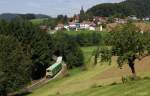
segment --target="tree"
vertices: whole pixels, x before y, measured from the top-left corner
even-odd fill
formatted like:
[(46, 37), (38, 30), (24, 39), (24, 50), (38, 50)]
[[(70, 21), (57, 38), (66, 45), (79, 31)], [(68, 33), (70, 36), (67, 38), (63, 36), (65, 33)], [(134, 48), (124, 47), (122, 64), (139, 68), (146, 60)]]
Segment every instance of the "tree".
[(89, 31), (85, 30), (87, 31), (84, 30), (75, 35), (70, 34), (70, 36), (74, 39), (75, 39), (76, 42), (81, 46), (94, 46), (99, 44), (102, 43), (101, 33), (100, 33), (93, 31)]
[(52, 30), (55, 29), (55, 28), (57, 24), (57, 22), (55, 18), (49, 18), (42, 21), (44, 22), (40, 23), (43, 25), (50, 26)]
[(124, 1), (123, 1), (119, 3), (107, 3), (99, 4), (87, 10), (89, 11), (85, 12), (88, 13), (86, 14), (91, 13), (95, 16), (101, 16), (108, 17), (113, 16), (122, 17), (120, 18), (126, 17), (131, 15), (135, 15), (139, 17), (146, 17), (150, 15), (150, 4), (149, 6), (150, 0), (126, 0)]
[(83, 56), (82, 52), (80, 48), (77, 44), (73, 38), (66, 34), (62, 32), (59, 32), (57, 33), (52, 36), (53, 38), (53, 51), (54, 55), (59, 56), (63, 56), (63, 60), (67, 63), (68, 68), (78, 67), (83, 66), (84, 57)]
[(68, 19), (67, 15), (63, 16), (65, 15), (58, 15), (56, 19), (57, 23), (60, 23), (64, 24), (68, 23), (68, 21), (67, 23)]
[(20, 44), (19, 41), (12, 37), (8, 36), (0, 35), (0, 96), (7, 96), (8, 93), (13, 92), (24, 86), (28, 83), (29, 83), (31, 79), (30, 76), (31, 60), (24, 54), (23, 49)]
[[(136, 73), (134, 65), (136, 64), (134, 63), (136, 59), (141, 57), (144, 53), (145, 50), (147, 50), (146, 48), (145, 39), (144, 41), (144, 36), (137, 27), (133, 24), (129, 23), (129, 24), (124, 25), (120, 27), (115, 28), (115, 30), (113, 30), (113, 31), (110, 36), (111, 36), (110, 38), (111, 42), (112, 50), (113, 55), (117, 55), (118, 57), (117, 63), (118, 63), (120, 68), (121, 66), (122, 68), (123, 64), (127, 63), (129, 66), (132, 72), (133, 76), (134, 79), (136, 77)], [(100, 51), (99, 53), (101, 53)]]
[(36, 18), (35, 14), (18, 14), (18, 16), (19, 16), (23, 19), (32, 20), (30, 19), (35, 19)]
[(47, 34), (46, 33), (41, 31), (38, 27), (27, 21), (20, 18), (16, 18), (10, 22), (4, 22), (4, 21), (0, 23), (0, 34), (2, 34), (8, 36), (12, 36), (17, 39), (17, 40), (21, 42), (21, 46), (23, 47), (24, 54), (26, 54), (32, 61), (32, 72), (31, 77), (33, 77), (33, 79), (38, 79), (43, 77), (44, 76), (45, 76), (46, 69), (50, 64), (52, 56), (52, 51), (50, 50), (51, 44), (51, 37)]
[(44, 76), (45, 74), (45, 69), (47, 68), (51, 61), (52, 55), (51, 50), (49, 50), (49, 41), (50, 43), (49, 39), (52, 38), (47, 34), (44, 32), (40, 31), (40, 29), (36, 26), (32, 25), (30, 22), (17, 19), (17, 20), (12, 21), (9, 25), (10, 31), (10, 32), (14, 32), (11, 34), (20, 41), (24, 49), (25, 54), (26, 54), (31, 58), (32, 62), (32, 75), (33, 79), (38, 79)]

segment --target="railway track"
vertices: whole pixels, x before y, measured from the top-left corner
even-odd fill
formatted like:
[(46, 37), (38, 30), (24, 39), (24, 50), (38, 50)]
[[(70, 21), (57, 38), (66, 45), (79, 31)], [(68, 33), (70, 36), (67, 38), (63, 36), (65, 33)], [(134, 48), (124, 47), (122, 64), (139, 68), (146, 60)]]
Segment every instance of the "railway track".
[(39, 80), (35, 81), (34, 82), (33, 84), (28, 86), (20, 91), (21, 92), (15, 92), (7, 95), (10, 96), (23, 96), (28, 94), (32, 92), (34, 92), (32, 91), (48, 83), (49, 82), (58, 78), (60, 78), (64, 76), (67, 70), (67, 64), (66, 66), (65, 62), (63, 62), (62, 67), (62, 69), (52, 78), (47, 78), (45, 77)]
[(65, 63), (62, 64), (62, 69), (59, 71), (61, 72), (59, 72), (52, 78), (48, 78), (44, 77), (44, 78), (38, 81), (30, 86), (27, 87), (27, 89), (32, 91), (33, 90), (39, 87), (48, 83), (48, 82), (58, 78), (64, 77), (63, 76), (65, 73), (67, 69), (67, 67)]

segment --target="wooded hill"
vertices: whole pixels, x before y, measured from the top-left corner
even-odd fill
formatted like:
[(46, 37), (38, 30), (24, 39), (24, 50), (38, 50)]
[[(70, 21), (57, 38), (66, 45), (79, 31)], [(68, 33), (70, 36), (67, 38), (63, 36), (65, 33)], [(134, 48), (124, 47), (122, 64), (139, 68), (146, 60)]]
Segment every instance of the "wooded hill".
[(23, 14), (9, 13), (2, 13), (4, 14), (0, 14), (0, 19), (3, 19), (9, 21), (15, 19), (17, 17), (22, 17), (20, 18), (30, 20), (33, 19), (37, 19), (46, 18), (50, 18), (50, 16), (42, 14), (35, 14), (31, 13)]
[(139, 17), (145, 17), (150, 16), (150, 0), (128, 0), (118, 3), (107, 3), (99, 4), (87, 10), (87, 14), (95, 16), (107, 16), (105, 17), (113, 16), (122, 17), (131, 15), (135, 15)]

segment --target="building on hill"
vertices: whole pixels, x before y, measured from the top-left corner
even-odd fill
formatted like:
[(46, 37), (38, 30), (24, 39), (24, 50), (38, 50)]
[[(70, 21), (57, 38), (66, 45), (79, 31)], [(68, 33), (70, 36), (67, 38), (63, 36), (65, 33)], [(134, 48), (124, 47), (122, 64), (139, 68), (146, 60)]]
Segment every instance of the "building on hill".
[(115, 18), (114, 19), (115, 22), (113, 23), (118, 23), (123, 24), (127, 23), (128, 20), (127, 19)]
[(96, 29), (96, 24), (94, 22), (86, 21), (82, 21), (84, 22), (80, 23), (80, 29), (84, 29), (91, 30), (95, 31)]
[(150, 16), (146, 16), (148, 17), (145, 17), (141, 20), (146, 21), (150, 21)]
[(55, 30), (59, 30), (64, 29), (64, 24), (59, 23), (55, 28)]
[(74, 18), (74, 22), (79, 23), (80, 19), (80, 16), (79, 15), (75, 15)]
[(64, 25), (64, 29), (67, 29), (65, 30), (70, 31), (69, 25)]
[(133, 15), (129, 16), (128, 15), (128, 20), (131, 20), (136, 21), (140, 20), (137, 16)]
[(108, 18), (104, 17), (97, 16), (93, 18), (93, 22), (95, 22), (97, 24), (102, 24), (107, 23), (107, 19)]
[(80, 29), (88, 29), (90, 26), (90, 22), (88, 21), (82, 21), (84, 22), (80, 23)]
[(69, 22), (69, 28), (72, 29), (76, 29), (76, 22), (72, 21), (74, 22)]
[(40, 28), (42, 31), (47, 32), (51, 30), (51, 27), (50, 26), (42, 25), (41, 24)]

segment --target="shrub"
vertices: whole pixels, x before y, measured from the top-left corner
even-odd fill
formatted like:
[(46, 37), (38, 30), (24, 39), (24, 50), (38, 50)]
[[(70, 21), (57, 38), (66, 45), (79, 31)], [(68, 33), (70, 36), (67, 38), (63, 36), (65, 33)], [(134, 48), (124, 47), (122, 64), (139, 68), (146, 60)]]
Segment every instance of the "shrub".
[(117, 84), (118, 83), (114, 82), (110, 84), (110, 86), (117, 85)]
[(150, 77), (145, 77), (142, 79), (150, 80)]

